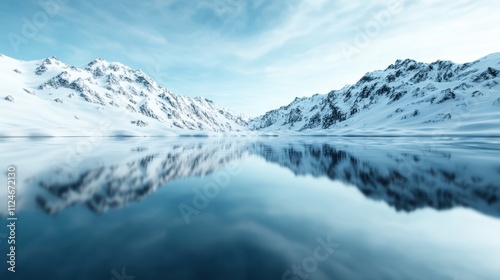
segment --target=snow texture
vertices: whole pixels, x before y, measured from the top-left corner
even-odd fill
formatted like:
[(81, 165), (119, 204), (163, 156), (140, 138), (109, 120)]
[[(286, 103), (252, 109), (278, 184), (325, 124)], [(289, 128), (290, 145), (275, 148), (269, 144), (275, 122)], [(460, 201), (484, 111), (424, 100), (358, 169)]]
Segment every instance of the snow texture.
[(324, 96), (318, 94), (308, 98), (297, 98), (290, 104), (268, 112), (262, 116), (252, 119), (249, 123), (249, 128), (256, 131), (286, 134), (302, 132), (311, 135), (423, 135), (446, 134), (469, 134), (500, 135), (500, 53), (495, 53), (471, 63), (457, 64), (447, 61), (438, 61), (429, 64), (417, 62), (413, 60), (399, 60), (384, 70), (367, 73), (356, 84), (332, 91)]
[(0, 136), (86, 136), (90, 135), (109, 136), (128, 136), (203, 135), (210, 133), (236, 133), (247, 131), (246, 127), (248, 118), (242, 115), (233, 113), (209, 100), (202, 97), (191, 98), (178, 95), (159, 85), (155, 81), (140, 70), (134, 70), (122, 64), (97, 59), (81, 68), (70, 66), (53, 57), (38, 61), (20, 61), (4, 56), (0, 56), (0, 74), (3, 81), (0, 85), (0, 91), (4, 96), (0, 103), (0, 113), (3, 121), (0, 125)]
[(0, 100), (0, 115), (4, 121), (0, 125), (0, 136), (160, 136), (183, 135), (201, 136), (220, 135), (396, 135), (500, 135), (500, 53), (495, 53), (471, 63), (458, 64), (448, 61), (438, 61), (428, 64), (408, 59), (397, 61), (386, 69), (367, 73), (355, 84), (323, 95), (317, 94), (311, 97), (296, 98), (293, 102), (253, 119), (232, 112), (203, 97), (191, 98), (175, 94), (160, 85), (140, 70), (134, 70), (120, 63), (96, 59), (81, 68), (70, 66), (53, 57), (37, 61), (21, 61), (0, 55), (0, 73), (4, 82), (0, 84), (0, 92), (4, 95)]

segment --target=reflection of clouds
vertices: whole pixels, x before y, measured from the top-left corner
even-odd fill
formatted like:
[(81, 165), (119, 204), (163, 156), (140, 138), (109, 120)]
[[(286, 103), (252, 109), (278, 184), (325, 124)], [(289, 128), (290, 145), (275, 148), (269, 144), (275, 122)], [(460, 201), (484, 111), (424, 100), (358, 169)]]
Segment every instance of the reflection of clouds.
[[(241, 214), (238, 220), (232, 218), (232, 205), (228, 209), (225, 205), (230, 205), (233, 198), (231, 194), (217, 201), (218, 206), (205, 213), (188, 226), (183, 223), (174, 222), (170, 223), (169, 214), (163, 215), (161, 219), (166, 221), (162, 225), (146, 231), (140, 239), (145, 239), (149, 243), (156, 240), (157, 242), (140, 250), (146, 254), (155, 248), (166, 248), (161, 252), (156, 252), (157, 256), (161, 258), (166, 272), (175, 279), (183, 279), (187, 276), (197, 280), (198, 275), (204, 275), (202, 279), (216, 279), (222, 270), (228, 279), (241, 279), (245, 277), (252, 279), (281, 279), (282, 272), (293, 263), (301, 261), (316, 245), (314, 232), (310, 237), (311, 245), (301, 241), (300, 226), (295, 229), (284, 224), (276, 226), (274, 218), (267, 218), (265, 214), (266, 209), (257, 207), (251, 207)], [(158, 264), (143, 264), (139, 271), (158, 271)], [(139, 247), (136, 243), (123, 250), (129, 253), (135, 252)], [(160, 235), (153, 233), (157, 231), (166, 231), (165, 237), (162, 241), (157, 240)], [(164, 203), (172, 205), (178, 203), (165, 197)], [(194, 275), (185, 274), (187, 270), (192, 272), (194, 267), (198, 274)], [(247, 205), (253, 205), (253, 200), (240, 201)], [(136, 218), (133, 214), (130, 221), (135, 224)], [(321, 275), (320, 269), (315, 276)], [(302, 224), (308, 221), (302, 220)]]
[[(497, 259), (500, 246), (494, 237), (500, 234), (497, 221), (463, 209), (437, 213), (431, 210), (414, 212), (410, 215), (395, 212), (393, 208), (373, 200), (365, 200), (355, 187), (365, 189), (370, 185), (346, 187), (338, 180), (345, 179), (342, 167), (352, 172), (350, 181), (360, 175), (354, 171), (371, 171), (389, 175), (392, 168), (396, 168), (402, 155), (411, 154), (410, 146), (391, 145), (391, 152), (381, 146), (355, 140), (350, 143), (326, 144), (317, 139), (298, 144), (282, 143), (277, 138), (271, 142), (243, 142), (236, 144), (201, 141), (186, 147), (179, 145), (175, 151), (182, 151), (177, 157), (166, 143), (159, 150), (152, 143), (147, 152), (129, 155), (130, 147), (127, 143), (117, 144), (119, 151), (126, 151), (127, 158), (96, 156), (100, 159), (115, 158), (111, 166), (136, 168), (147, 162), (143, 175), (153, 179), (163, 165), (141, 160), (151, 154), (159, 154), (158, 159), (173, 158), (165, 168), (182, 170), (197, 167), (208, 172), (219, 167), (221, 157), (243, 162), (242, 174), (235, 177), (227, 188), (189, 225), (185, 225), (177, 205), (192, 198), (192, 188), (206, 183), (210, 176), (175, 180), (138, 203), (97, 216), (80, 206), (68, 208), (55, 216), (49, 216), (39, 211), (24, 212), (23, 223), (31, 226), (24, 231), (27, 249), (23, 255), (29, 268), (21, 272), (26, 274), (44, 272), (51, 279), (68, 279), (66, 275), (76, 275), (75, 279), (101, 278), (108, 279), (110, 269), (127, 266), (127, 272), (141, 279), (159, 279), (159, 275), (173, 279), (221, 279), (221, 275), (228, 279), (281, 279), (283, 273), (313, 254), (317, 244), (316, 238), (331, 235), (341, 246), (311, 274), (311, 279), (432, 279), (440, 275), (465, 271), (482, 279), (486, 279), (499, 269), (489, 264)], [(439, 145), (434, 148), (440, 151), (423, 157), (422, 168), (443, 168), (468, 175), (473, 174), (492, 181), (495, 177), (487, 171), (492, 168), (497, 175), (495, 165), (496, 153), (489, 150), (459, 150)], [(248, 152), (262, 159), (247, 163), (238, 156)], [(48, 262), (58, 264), (58, 269), (47, 271)], [(477, 255), (488, 256), (489, 259), (474, 260)], [(385, 195), (373, 197), (389, 202)], [(483, 210), (481, 203), (469, 205)], [(471, 157), (481, 157), (481, 162), (474, 162)], [(189, 172), (178, 172), (188, 177), (192, 177)], [(82, 167), (82, 173), (93, 166)], [(122, 172), (119, 176), (135, 172)], [(195, 152), (190, 147), (200, 147)], [(46, 255), (52, 258), (39, 258)]]

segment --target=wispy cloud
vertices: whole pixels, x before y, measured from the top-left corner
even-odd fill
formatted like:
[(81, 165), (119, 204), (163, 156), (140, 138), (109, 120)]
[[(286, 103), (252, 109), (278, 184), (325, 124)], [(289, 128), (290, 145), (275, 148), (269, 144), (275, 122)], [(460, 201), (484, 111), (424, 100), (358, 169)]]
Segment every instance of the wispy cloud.
[[(55, 55), (68, 63), (83, 64), (96, 57), (117, 61), (145, 71), (165, 86), (178, 93), (193, 96), (202, 95), (234, 110), (256, 115), (285, 104), (296, 97), (328, 92), (354, 82), (368, 71), (384, 68), (398, 58), (411, 58), (426, 61), (448, 59), (461, 62), (473, 60), (490, 53), (500, 51), (500, 27), (497, 23), (500, 2), (492, 0), (459, 0), (453, 1), (401, 0), (402, 11), (392, 16), (359, 52), (346, 60), (341, 47), (343, 43), (350, 43), (397, 0), (354, 1), (342, 0), (302, 0), (280, 1), (252, 0), (214, 0), (186, 1), (180, 0), (134, 1), (128, 0), (115, 2), (111, 5), (106, 1), (82, 1), (72, 0), (39, 33), (37, 38), (24, 45), (19, 53), (14, 53), (8, 40), (0, 40), (0, 52), (22, 59), (32, 59)], [(22, 17), (30, 18), (41, 9), (36, 0), (19, 2), (4, 0), (0, 6), (0, 15), (5, 23), (0, 28), (0, 35), (19, 31), (22, 27)]]

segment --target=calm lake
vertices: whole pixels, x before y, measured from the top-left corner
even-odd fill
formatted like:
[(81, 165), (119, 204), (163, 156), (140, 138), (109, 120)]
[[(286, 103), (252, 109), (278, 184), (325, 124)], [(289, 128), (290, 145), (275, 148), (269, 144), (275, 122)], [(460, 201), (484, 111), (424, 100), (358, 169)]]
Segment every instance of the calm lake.
[[(3, 223), (0, 230), (1, 279), (103, 280), (204, 279), (367, 279), (374, 280), (407, 279), (466, 280), (500, 280), (500, 138), (334, 138), (330, 137), (208, 138), (176, 138), (62, 138), (30, 140), (21, 138), (0, 140), (0, 164), (2, 185), (7, 185), (7, 167), (12, 164), (17, 167), (16, 226), (16, 273), (7, 272), (8, 237), (7, 205), (2, 202), (0, 212)], [(3, 187), (0, 199), (7, 202), (7, 188)]]

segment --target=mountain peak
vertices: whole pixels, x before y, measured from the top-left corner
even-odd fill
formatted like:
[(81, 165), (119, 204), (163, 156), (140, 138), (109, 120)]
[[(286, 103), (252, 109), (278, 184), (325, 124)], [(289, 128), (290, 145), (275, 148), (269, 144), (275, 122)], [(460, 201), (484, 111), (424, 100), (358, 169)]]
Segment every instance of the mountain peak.
[[(327, 131), (338, 133), (348, 131), (363, 134), (397, 133), (407, 130), (426, 132), (430, 128), (453, 129), (452, 122), (458, 119), (461, 126), (475, 132), (500, 134), (498, 127), (500, 99), (498, 95), (500, 84), (500, 53), (495, 53), (471, 63), (459, 64), (448, 61), (438, 61), (431, 63), (423, 63), (410, 59), (398, 60), (386, 69), (367, 73), (356, 84), (332, 91), (328, 94), (297, 98), (288, 104), (251, 120), (234, 113), (201, 96), (192, 98), (175, 95), (159, 85), (150, 77), (140, 70), (135, 70), (118, 62), (108, 62), (101, 58), (96, 58), (83, 69), (67, 65), (52, 56), (42, 61), (25, 62), (5, 57), (0, 60), (0, 65), (13, 79), (12, 83), (0, 84), (0, 92), (8, 92), (16, 102), (5, 104), (7, 112), (21, 119), (26, 115), (33, 115), (35, 122), (7, 127), (6, 134), (19, 136), (39, 127), (73, 135), (84, 128), (93, 127), (104, 117), (116, 123), (117, 130), (143, 134), (183, 130), (220, 132), (253, 130), (274, 131)], [(21, 73), (36, 73), (28, 80)], [(40, 107), (39, 111), (29, 111), (33, 106)], [(49, 120), (45, 115), (56, 116)]]
[(54, 56), (51, 56), (47, 58), (42, 61), (42, 64), (45, 65), (49, 65), (54, 64), (58, 65), (58, 64), (62, 63), (58, 58)]
[(91, 67), (94, 65), (103, 63), (107, 63), (107, 61), (102, 58), (98, 57), (99, 58), (96, 58), (87, 64), (90, 68)]
[[(500, 87), (500, 55), (494, 54), (471, 63), (457, 64), (450, 61), (438, 61), (428, 64), (409, 59), (398, 60), (386, 69), (367, 73), (354, 85), (335, 90), (326, 95), (301, 99), (297, 98), (289, 104), (268, 112), (262, 116), (252, 119), (249, 124), (250, 129), (264, 131), (326, 131), (323, 133), (341, 134), (343, 130), (364, 135), (381, 133), (398, 134), (405, 130), (418, 131), (422, 133), (438, 127), (440, 131), (458, 129), (466, 126), (469, 131), (480, 130), (486, 134), (499, 134), (498, 123), (500, 116), (498, 109), (500, 102), (498, 94)], [(480, 122), (481, 126), (473, 125)]]
[[(16, 123), (8, 126), (0, 133), (15, 136), (30, 135), (34, 130), (41, 135), (50, 135), (81, 136), (82, 131), (92, 131), (103, 119), (113, 123), (113, 129), (106, 129), (102, 132), (109, 136), (118, 135), (179, 135), (187, 132), (194, 133), (245, 131), (247, 123), (238, 116), (220, 106), (211, 104), (204, 98), (200, 97), (198, 101), (175, 94), (158, 85), (156, 81), (140, 70), (135, 70), (119, 62), (108, 62), (101, 58), (96, 58), (83, 69), (67, 65), (52, 56), (43, 60), (28, 62), (0, 59), (0, 70), (14, 74), (12, 83), (0, 84), (0, 92), (8, 92), (11, 97), (0, 97), (0, 101), (4, 106), (8, 101), (16, 100), (6, 105), (5, 112), (15, 119), (24, 120), (28, 114), (31, 118), (30, 122)], [(28, 81), (21, 73), (34, 73)]]

